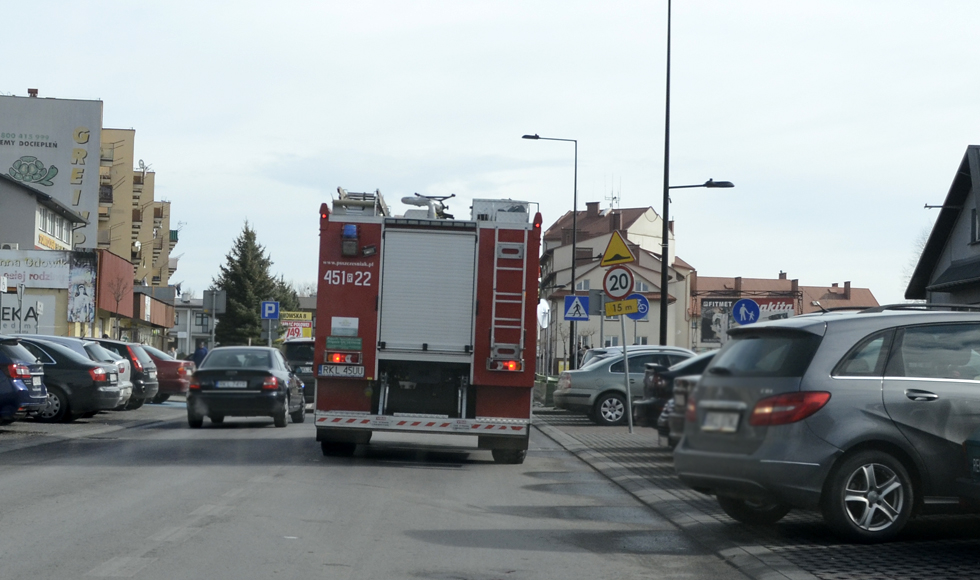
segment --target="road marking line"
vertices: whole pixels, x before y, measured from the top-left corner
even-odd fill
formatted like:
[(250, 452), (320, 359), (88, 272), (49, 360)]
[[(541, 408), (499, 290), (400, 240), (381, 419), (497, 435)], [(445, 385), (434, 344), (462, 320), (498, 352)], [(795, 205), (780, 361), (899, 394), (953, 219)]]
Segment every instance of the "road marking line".
[(131, 577), (157, 559), (154, 558), (115, 557), (86, 573), (85, 576), (102, 577)]

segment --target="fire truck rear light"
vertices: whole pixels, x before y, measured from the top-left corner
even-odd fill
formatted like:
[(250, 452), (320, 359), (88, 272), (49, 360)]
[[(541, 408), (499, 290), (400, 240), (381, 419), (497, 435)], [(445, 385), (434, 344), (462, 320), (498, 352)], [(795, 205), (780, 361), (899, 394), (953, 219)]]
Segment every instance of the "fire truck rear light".
[(490, 360), (488, 366), (488, 370), (515, 372), (519, 372), (523, 370), (523, 365), (521, 361), (515, 360)]
[(326, 352), (326, 362), (334, 364), (359, 364), (361, 359), (361, 353), (343, 352)]

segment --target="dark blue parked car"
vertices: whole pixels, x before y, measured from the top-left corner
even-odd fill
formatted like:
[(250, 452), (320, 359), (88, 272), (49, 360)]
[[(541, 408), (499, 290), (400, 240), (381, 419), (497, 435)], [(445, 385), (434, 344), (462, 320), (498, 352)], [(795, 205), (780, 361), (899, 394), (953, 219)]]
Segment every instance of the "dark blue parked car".
[(10, 336), (0, 335), (0, 425), (7, 424), (19, 416), (36, 413), (45, 405), (47, 394), (44, 383), (43, 367), (29, 351), (20, 343), (19, 339)]

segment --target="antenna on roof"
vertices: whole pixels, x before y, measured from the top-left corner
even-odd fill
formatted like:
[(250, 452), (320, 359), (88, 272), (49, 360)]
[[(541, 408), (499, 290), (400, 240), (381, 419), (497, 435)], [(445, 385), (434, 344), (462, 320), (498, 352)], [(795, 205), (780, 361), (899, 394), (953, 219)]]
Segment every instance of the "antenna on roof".
[(620, 196), (613, 192), (612, 187), (610, 189), (610, 195), (604, 198), (609, 201), (610, 209), (618, 209), (620, 201)]

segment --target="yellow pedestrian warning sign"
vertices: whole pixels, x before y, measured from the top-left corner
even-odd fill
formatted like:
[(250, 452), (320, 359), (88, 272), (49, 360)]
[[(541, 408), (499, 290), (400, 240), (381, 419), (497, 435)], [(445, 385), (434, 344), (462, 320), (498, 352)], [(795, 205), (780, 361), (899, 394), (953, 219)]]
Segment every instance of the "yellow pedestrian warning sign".
[(604, 252), (600, 266), (605, 267), (634, 262), (635, 258), (631, 252), (622, 236), (618, 231), (614, 231)]

